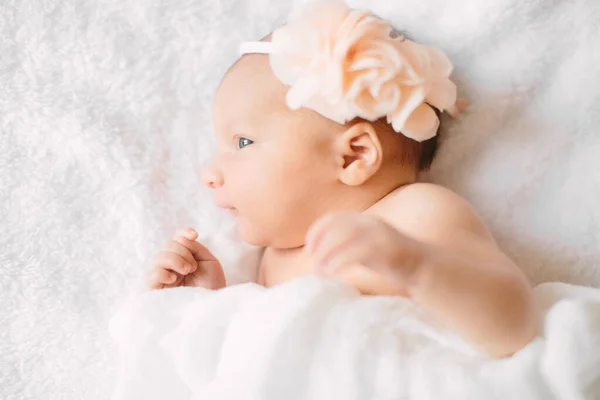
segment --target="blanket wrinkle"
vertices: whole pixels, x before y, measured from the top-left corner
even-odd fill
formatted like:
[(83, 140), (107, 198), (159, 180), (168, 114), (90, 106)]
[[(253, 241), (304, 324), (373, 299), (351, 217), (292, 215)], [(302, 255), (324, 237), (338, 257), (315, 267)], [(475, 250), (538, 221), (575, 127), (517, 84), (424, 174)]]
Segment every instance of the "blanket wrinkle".
[[(600, 392), (600, 290), (565, 284), (540, 285), (534, 289), (542, 323), (539, 337), (512, 357), (498, 360), (481, 353), (455, 334), (436, 324), (428, 314), (408, 300), (400, 297), (366, 297), (339, 282), (307, 277), (298, 279), (267, 289), (252, 283), (230, 287), (216, 292), (202, 289), (177, 288), (139, 296), (117, 313), (111, 325), (113, 337), (119, 345), (121, 360), (114, 400), (137, 398), (143, 393), (150, 400), (162, 398), (148, 393), (163, 393), (170, 389), (182, 396), (177, 399), (328, 399), (332, 398), (355, 399), (392, 398), (415, 399), (478, 399), (485, 398), (572, 399), (594, 399)], [(169, 300), (161, 307), (157, 307), (157, 298)], [(151, 359), (166, 361), (148, 365)], [(151, 334), (138, 334), (143, 329)]]

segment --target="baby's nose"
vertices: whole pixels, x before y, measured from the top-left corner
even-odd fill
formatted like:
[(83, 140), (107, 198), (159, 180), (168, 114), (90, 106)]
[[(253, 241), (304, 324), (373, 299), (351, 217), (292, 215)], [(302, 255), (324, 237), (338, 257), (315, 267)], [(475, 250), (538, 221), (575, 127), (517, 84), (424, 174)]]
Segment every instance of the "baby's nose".
[(204, 184), (208, 187), (214, 189), (223, 186), (224, 180), (222, 174), (214, 167), (213, 163), (211, 163), (205, 167), (201, 173), (201, 177)]

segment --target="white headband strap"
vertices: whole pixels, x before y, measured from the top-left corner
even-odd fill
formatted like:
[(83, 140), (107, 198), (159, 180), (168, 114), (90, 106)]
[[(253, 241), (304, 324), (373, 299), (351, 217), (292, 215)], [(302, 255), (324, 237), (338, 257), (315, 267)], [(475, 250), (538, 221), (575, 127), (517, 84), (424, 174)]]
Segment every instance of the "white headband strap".
[(272, 47), (272, 42), (245, 42), (240, 45), (240, 55), (252, 53), (268, 54), (271, 53)]

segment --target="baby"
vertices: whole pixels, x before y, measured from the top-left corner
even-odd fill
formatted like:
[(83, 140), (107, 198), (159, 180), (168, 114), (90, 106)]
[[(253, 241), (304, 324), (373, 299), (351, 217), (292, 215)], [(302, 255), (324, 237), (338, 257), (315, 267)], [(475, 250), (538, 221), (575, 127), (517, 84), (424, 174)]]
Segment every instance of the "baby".
[[(525, 346), (536, 334), (537, 323), (530, 285), (521, 270), (499, 249), (485, 225), (465, 199), (440, 186), (417, 182), (419, 172), (428, 168), (435, 153), (440, 113), (457, 111), (456, 87), (449, 77), (453, 66), (440, 50), (407, 40), (392, 29), (389, 23), (366, 12), (350, 9), (342, 3), (323, 3), (310, 6), (262, 41), (243, 44), (241, 59), (230, 68), (216, 92), (214, 107), (214, 121), (219, 153), (203, 173), (203, 182), (214, 190), (216, 204), (229, 212), (235, 219), (242, 240), (264, 248), (257, 283), (270, 287), (297, 277), (316, 273), (342, 280), (366, 295), (404, 295), (431, 312), (441, 322), (493, 356), (508, 356)], [(148, 286), (155, 289), (182, 286), (197, 286), (215, 290), (227, 286), (220, 262), (198, 241), (196, 231), (189, 228), (176, 234), (156, 256)]]

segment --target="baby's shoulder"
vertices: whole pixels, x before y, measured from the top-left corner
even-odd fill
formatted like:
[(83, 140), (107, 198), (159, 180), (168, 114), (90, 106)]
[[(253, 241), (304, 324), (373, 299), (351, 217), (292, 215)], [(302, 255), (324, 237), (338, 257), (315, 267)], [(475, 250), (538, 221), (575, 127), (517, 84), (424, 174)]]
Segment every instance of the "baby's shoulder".
[(456, 193), (442, 186), (429, 183), (412, 183), (398, 188), (389, 194), (378, 203), (375, 208), (387, 211), (394, 211), (398, 212), (404, 210), (410, 214), (421, 213), (430, 214), (434, 213), (453, 214), (473, 210), (468, 201)]
[(388, 201), (390, 206), (395, 206), (402, 205), (403, 207), (410, 206), (413, 213), (418, 211), (428, 213), (442, 212), (444, 215), (460, 213), (469, 213), (473, 211), (472, 207), (466, 199), (449, 189), (439, 185), (428, 183), (415, 183), (403, 186), (390, 193)]
[(383, 199), (372, 208), (373, 212), (399, 229), (415, 233), (445, 235), (459, 231), (467, 231), (492, 240), (491, 235), (484, 223), (470, 203), (466, 199), (454, 192), (442, 186), (428, 183), (415, 183), (398, 188)]

